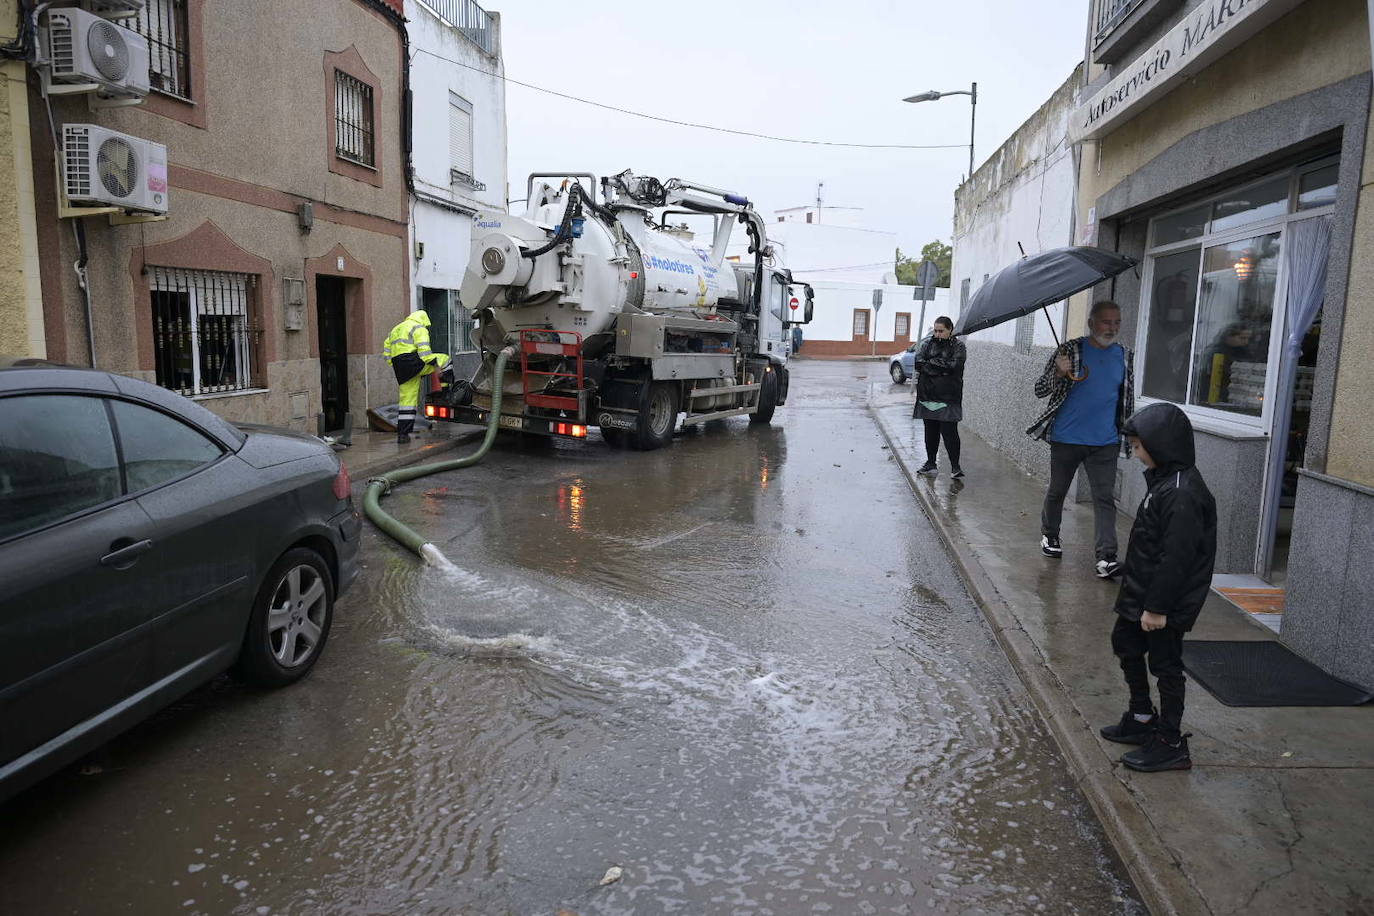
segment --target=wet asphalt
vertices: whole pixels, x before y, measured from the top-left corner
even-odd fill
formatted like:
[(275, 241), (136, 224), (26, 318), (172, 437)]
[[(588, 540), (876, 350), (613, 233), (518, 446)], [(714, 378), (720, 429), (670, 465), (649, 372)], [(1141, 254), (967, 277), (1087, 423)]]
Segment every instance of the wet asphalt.
[[(426, 567), (369, 528), (361, 580), (339, 603), (329, 646), (312, 676), (293, 689), (258, 693), (221, 678), (113, 742), (100, 753), (0, 807), (0, 913), (844, 913), (1143, 913), (1143, 908), (977, 607), (973, 605), (866, 409), (871, 387), (890, 391), (883, 362), (796, 363), (790, 399), (767, 428), (734, 419), (679, 432), (671, 448), (649, 454), (607, 448), (594, 433), (587, 443), (502, 439), (484, 464), (402, 485), (385, 503), (394, 515), (432, 538), (450, 565)], [(620, 879), (598, 884), (613, 865)]]

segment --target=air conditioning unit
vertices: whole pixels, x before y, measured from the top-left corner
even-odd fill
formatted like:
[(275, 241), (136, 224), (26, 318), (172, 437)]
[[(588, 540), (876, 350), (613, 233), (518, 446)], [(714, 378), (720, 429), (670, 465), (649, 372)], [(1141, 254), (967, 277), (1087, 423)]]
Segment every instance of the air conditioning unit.
[(163, 145), (90, 124), (65, 124), (63, 128), (63, 186), (68, 201), (75, 206), (113, 206), (129, 211), (162, 214), (168, 211), (167, 150)]
[(149, 93), (149, 50), (147, 38), (99, 16), (74, 7), (47, 10), (44, 46), (50, 68), (50, 80), (55, 83), (97, 84), (101, 95), (141, 98)]

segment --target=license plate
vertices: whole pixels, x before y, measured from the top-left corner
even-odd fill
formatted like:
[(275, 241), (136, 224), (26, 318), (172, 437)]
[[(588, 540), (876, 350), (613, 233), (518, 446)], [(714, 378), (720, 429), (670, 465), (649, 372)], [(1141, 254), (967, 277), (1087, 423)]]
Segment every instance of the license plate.
[(502, 415), (499, 419), (499, 426), (504, 428), (520, 430), (523, 429), (523, 418), (512, 416)]
[(633, 416), (615, 414), (607, 412), (603, 412), (598, 417), (598, 422), (599, 426), (604, 428), (608, 427), (618, 429), (634, 429), (636, 426), (636, 420)]

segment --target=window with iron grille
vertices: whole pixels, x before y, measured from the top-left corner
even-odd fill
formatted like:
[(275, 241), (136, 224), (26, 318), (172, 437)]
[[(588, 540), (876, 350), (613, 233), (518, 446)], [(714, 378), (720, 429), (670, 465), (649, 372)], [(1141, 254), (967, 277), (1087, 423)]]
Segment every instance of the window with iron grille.
[(188, 50), (187, 0), (147, 0), (144, 8), (138, 11), (132, 22), (132, 29), (146, 38), (149, 44), (149, 78), (152, 89), (186, 99), (191, 99)]
[(1029, 354), (1034, 344), (1034, 329), (1035, 313), (1017, 317), (1015, 328), (1014, 348), (1018, 353)]
[(336, 70), (335, 123), (336, 154), (340, 157), (368, 167), (375, 167), (374, 142), (373, 88), (350, 74)]
[(910, 333), (910, 313), (896, 313), (895, 317), (894, 336), (900, 338), (909, 337)]
[(852, 333), (854, 337), (866, 337), (868, 333), (869, 310), (855, 309), (853, 312), (853, 318)]
[(156, 383), (185, 395), (191, 395), (242, 390), (252, 387), (252, 354), (261, 330), (251, 323), (250, 294), (256, 278), (248, 274), (151, 267), (151, 297)]

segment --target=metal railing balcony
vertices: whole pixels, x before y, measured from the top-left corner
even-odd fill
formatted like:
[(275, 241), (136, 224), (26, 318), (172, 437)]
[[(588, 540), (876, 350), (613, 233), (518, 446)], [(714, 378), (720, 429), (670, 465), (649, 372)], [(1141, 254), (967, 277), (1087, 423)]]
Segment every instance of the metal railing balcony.
[(1094, 31), (1093, 46), (1097, 47), (1119, 26), (1143, 0), (1096, 0), (1094, 7)]
[(416, 0), (422, 5), (447, 24), (462, 34), (489, 55), (496, 55), (496, 37), (493, 17), (473, 0)]

